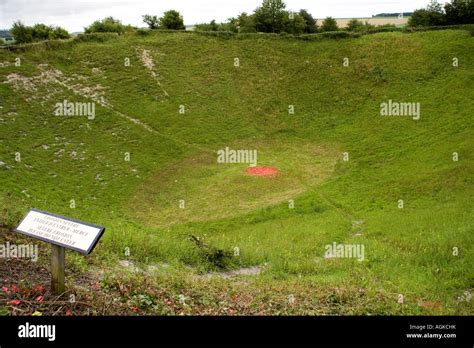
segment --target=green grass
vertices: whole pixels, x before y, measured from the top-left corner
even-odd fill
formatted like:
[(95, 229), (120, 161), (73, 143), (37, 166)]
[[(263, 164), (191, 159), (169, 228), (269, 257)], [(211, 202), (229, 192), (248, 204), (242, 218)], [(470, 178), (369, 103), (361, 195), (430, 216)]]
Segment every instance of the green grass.
[[(130, 248), (132, 260), (148, 263), (167, 262), (175, 269), (164, 279), (172, 285), (183, 276), (189, 283), (195, 273), (216, 269), (189, 240), (190, 235), (200, 236), (208, 244), (231, 253), (236, 246), (241, 250), (233, 266), (266, 265), (260, 277), (248, 279), (255, 291), (275, 287), (286, 293), (296, 284), (308, 293), (336, 289), (367, 290), (370, 302), (365, 309), (357, 297), (345, 299), (339, 313), (362, 313), (407, 314), (474, 314), (473, 304), (456, 300), (466, 291), (473, 291), (474, 248), (473, 210), (473, 152), (474, 71), (472, 63), (473, 41), (467, 30), (412, 33), (380, 33), (355, 39), (307, 41), (269, 36), (225, 39), (186, 33), (155, 33), (145, 36), (126, 36), (99, 42), (64, 42), (52, 46), (38, 45), (19, 51), (0, 51), (0, 62), (12, 62), (19, 56), (23, 64), (0, 67), (0, 94), (4, 105), (0, 117), (0, 160), (11, 168), (0, 167), (1, 205), (8, 211), (25, 211), (29, 206), (101, 224), (108, 228), (100, 244), (86, 262), (102, 262), (104, 268), (123, 257), (124, 248)], [(225, 147), (258, 150), (259, 164), (277, 166), (282, 172), (275, 178), (259, 178), (244, 176), (245, 165), (216, 164), (216, 151)], [(81, 90), (99, 85), (109, 106), (96, 105), (96, 119), (53, 117), (54, 104), (63, 100), (92, 101), (65, 87)], [(421, 103), (421, 119), (417, 122), (408, 117), (380, 117), (379, 104), (388, 100)], [(8, 74), (34, 77), (51, 69), (59, 69), (69, 79), (66, 85), (35, 79), (36, 91), (6, 83)], [(364, 243), (366, 260), (323, 258), (326, 243)], [(155, 79), (139, 59), (142, 49), (149, 50), (154, 62)], [(407, 307), (401, 311), (396, 301), (398, 294), (404, 294)], [(418, 305), (421, 300), (436, 303), (435, 310)], [(295, 115), (288, 115), (288, 105), (295, 105)], [(185, 199), (186, 209), (179, 209), (178, 200)], [(459, 162), (452, 161), (452, 152), (459, 152)], [(459, 67), (452, 67), (453, 56), (459, 58)], [(344, 56), (350, 59), (349, 67), (342, 66)], [(15, 162), (15, 152), (21, 152), (21, 162)], [(209, 285), (217, 293), (226, 287)], [(295, 209), (289, 209), (288, 200), (295, 200)], [(240, 58), (240, 68), (234, 67), (234, 58)], [(399, 198), (404, 201), (404, 209), (397, 208)], [(131, 161), (124, 161), (125, 152), (131, 153)], [(187, 109), (184, 115), (178, 112), (181, 104)], [(343, 152), (349, 152), (349, 161), (343, 161)], [(70, 209), (70, 200), (75, 199), (76, 209)], [(459, 256), (451, 254), (454, 247), (459, 248)], [(129, 116), (148, 127), (130, 121)], [(128, 56), (131, 66), (123, 66)]]

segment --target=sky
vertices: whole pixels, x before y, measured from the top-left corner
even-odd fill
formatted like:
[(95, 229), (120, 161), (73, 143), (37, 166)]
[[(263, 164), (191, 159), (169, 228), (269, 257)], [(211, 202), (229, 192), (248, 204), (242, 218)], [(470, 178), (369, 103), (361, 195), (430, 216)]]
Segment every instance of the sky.
[[(124, 24), (129, 24), (140, 27), (146, 26), (142, 21), (142, 15), (148, 14), (161, 16), (164, 11), (174, 9), (182, 14), (186, 25), (208, 22), (214, 19), (219, 23), (242, 12), (250, 13), (261, 4), (262, 0), (40, 0), (0, 0), (0, 29), (10, 28), (13, 22), (19, 20), (28, 25), (39, 23), (50, 25), (60, 26), (71, 32), (81, 31), (95, 20), (110, 16), (120, 19)], [(369, 17), (382, 12), (410, 12), (418, 8), (425, 8), (429, 0), (290, 0), (286, 0), (287, 9), (295, 11), (306, 9), (316, 18), (323, 18), (330, 16), (337, 18)]]

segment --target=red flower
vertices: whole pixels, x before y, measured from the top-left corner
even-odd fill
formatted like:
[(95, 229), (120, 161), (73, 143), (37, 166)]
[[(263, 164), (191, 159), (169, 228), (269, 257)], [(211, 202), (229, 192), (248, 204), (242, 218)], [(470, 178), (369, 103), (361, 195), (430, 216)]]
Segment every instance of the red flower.
[(41, 295), (37, 297), (36, 300), (36, 301), (41, 303), (43, 300), (43, 295), (42, 297)]
[(42, 292), (44, 291), (44, 287), (40, 285), (37, 285), (35, 288), (37, 292), (43, 293)]
[(71, 310), (68, 308), (66, 311), (66, 316), (71, 316)]
[(13, 292), (17, 292), (18, 290), (17, 286), (15, 285), (17, 284), (13, 284), (12, 286), (12, 290)]
[(22, 302), (20, 300), (16, 299), (17, 300), (12, 300), (8, 302), (7, 303), (7, 304), (12, 305), (18, 305)]
[(2, 291), (6, 292), (7, 294), (9, 291), (9, 289), (8, 288), (4, 286), (3, 288), (2, 286)]
[(135, 313), (139, 311), (139, 308), (135, 307), (133, 307), (131, 308), (134, 313), (135, 311)]

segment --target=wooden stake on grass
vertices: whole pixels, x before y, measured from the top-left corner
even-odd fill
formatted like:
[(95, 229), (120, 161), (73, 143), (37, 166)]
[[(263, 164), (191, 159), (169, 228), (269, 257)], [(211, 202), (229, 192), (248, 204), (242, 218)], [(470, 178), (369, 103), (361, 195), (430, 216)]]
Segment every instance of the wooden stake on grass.
[(65, 289), (65, 248), (63, 247), (52, 244), (51, 259), (51, 275), (52, 277), (51, 282), (52, 292), (57, 295), (64, 293)]

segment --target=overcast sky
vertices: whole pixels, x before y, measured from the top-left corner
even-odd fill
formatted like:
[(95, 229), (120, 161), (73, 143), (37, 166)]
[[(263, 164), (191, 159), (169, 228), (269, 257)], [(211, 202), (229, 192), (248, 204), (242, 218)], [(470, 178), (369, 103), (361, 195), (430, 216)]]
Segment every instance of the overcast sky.
[[(10, 28), (14, 21), (20, 20), (29, 25), (40, 23), (61, 26), (72, 32), (80, 31), (95, 20), (108, 16), (112, 16), (119, 19), (124, 23), (142, 27), (142, 15), (147, 14), (160, 15), (165, 11), (171, 9), (178, 10), (183, 16), (186, 25), (208, 22), (214, 19), (219, 22), (223, 21), (242, 12), (250, 13), (261, 4), (261, 0), (0, 0), (0, 29)], [(287, 9), (296, 11), (303, 8), (308, 10), (316, 18), (323, 18), (327, 16), (338, 18), (367, 17), (382, 12), (410, 12), (417, 8), (425, 7), (429, 0), (292, 0), (286, 0)]]

